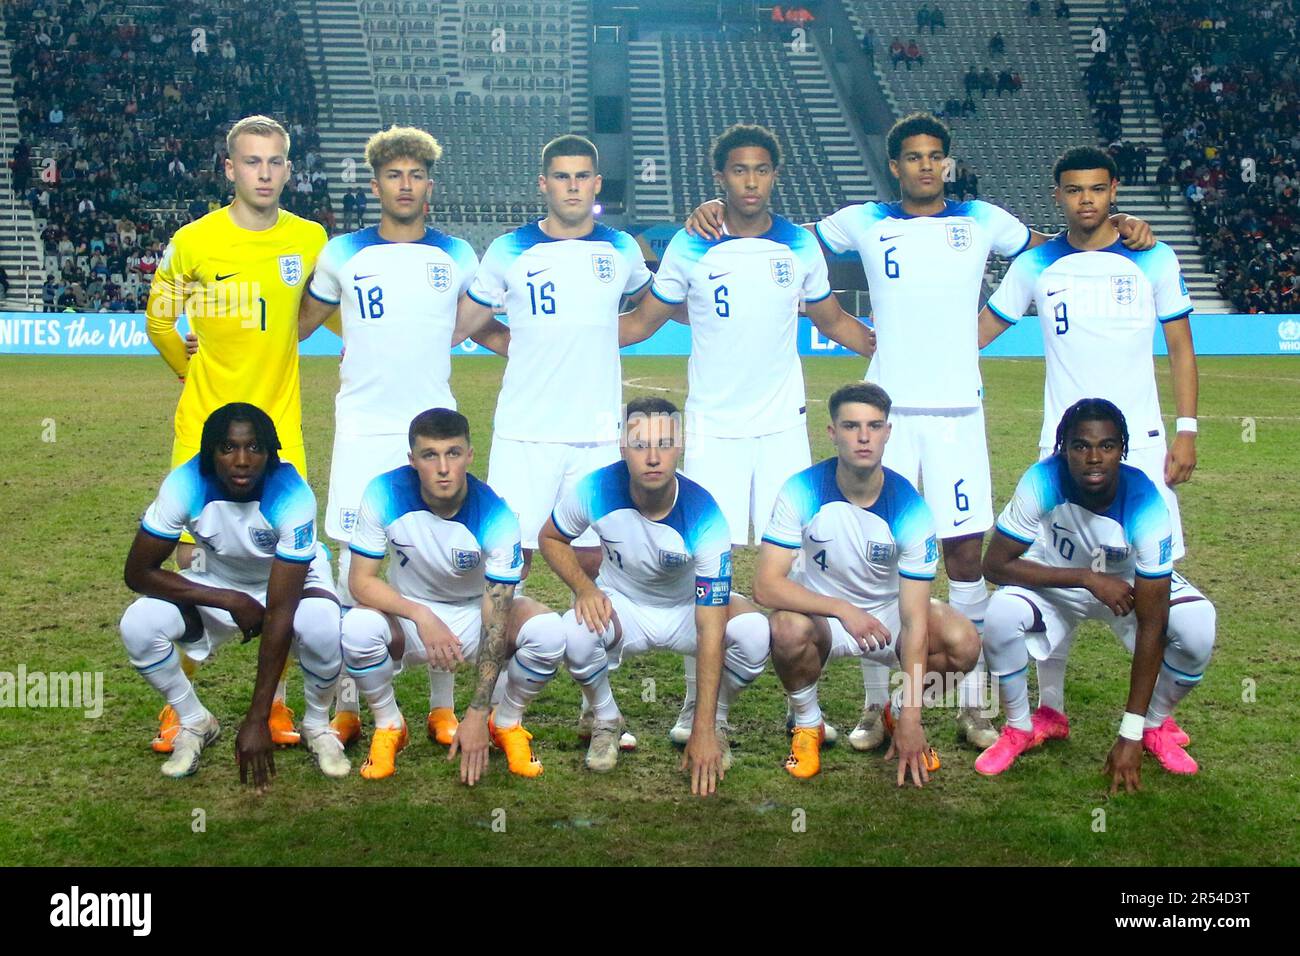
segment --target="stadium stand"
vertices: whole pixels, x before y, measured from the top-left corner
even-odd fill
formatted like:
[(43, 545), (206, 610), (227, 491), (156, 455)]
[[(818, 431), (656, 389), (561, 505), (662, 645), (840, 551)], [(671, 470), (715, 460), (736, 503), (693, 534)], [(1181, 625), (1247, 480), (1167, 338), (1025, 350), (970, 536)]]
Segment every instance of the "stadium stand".
[(5, 35), (11, 50), (14, 99), (23, 144), (13, 177), (13, 190), (30, 204), (43, 247), (46, 276), (41, 299), (60, 308), (131, 310), (139, 306), (167, 238), (181, 225), (220, 206), (229, 192), (222, 171), (225, 132), (238, 117), (260, 111), (284, 120), (292, 133), (295, 174), (281, 202), (289, 209), (332, 226), (327, 180), (317, 149), (313, 81), (304, 66), (301, 33), (292, 10), (256, 7), (237, 0), (176, 0), (166, 3), (78, 0), (15, 0), (5, 6)]
[(723, 39), (706, 34), (668, 33), (662, 39), (668, 158), (672, 172), (673, 203), (678, 212), (688, 211), (701, 201), (717, 194), (709, 152), (711, 141), (731, 122), (756, 122), (773, 129), (785, 152), (785, 167), (774, 198), (774, 210), (796, 222), (813, 221), (850, 202), (871, 198), (875, 193), (858, 157), (848, 160), (832, 149), (855, 151), (841, 112), (832, 97), (813, 106), (800, 74), (822, 72), (815, 53), (794, 54), (778, 37)]
[(1175, 202), (1190, 204), (1207, 261), (1219, 275), (1219, 290), (1240, 312), (1300, 312), (1300, 173), (1300, 42), (1300, 5), (1294, 0), (1277, 0), (1256, 4), (1215, 4), (1190, 0), (1133, 0), (1119, 25), (1144, 69), (1157, 110), (1164, 147), (1175, 170)]

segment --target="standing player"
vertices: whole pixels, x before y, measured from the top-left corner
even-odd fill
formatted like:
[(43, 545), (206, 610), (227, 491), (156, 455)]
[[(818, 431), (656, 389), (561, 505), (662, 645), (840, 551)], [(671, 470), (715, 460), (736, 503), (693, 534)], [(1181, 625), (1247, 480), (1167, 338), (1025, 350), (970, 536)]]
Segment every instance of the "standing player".
[[(329, 240), (317, 262), (299, 311), (299, 339), (306, 339), (335, 311), (341, 312), (344, 353), (341, 366), (325, 531), (341, 545), (339, 561), (340, 594), (346, 608), (354, 603), (347, 587), (351, 552), (348, 546), (365, 488), (373, 478), (404, 464), (408, 457), (407, 427), (417, 413), (431, 407), (456, 408), (450, 389), (450, 349), (467, 335), (456, 326), (457, 302), (473, 278), (479, 261), (468, 243), (425, 225), (425, 210), (432, 193), (431, 168), (443, 151), (431, 134), (415, 128), (394, 126), (369, 138), (365, 156), (373, 171), (371, 189), (380, 204), (380, 224)], [(454, 673), (430, 667), (430, 709), (427, 733), (441, 744), (450, 745), (456, 729), (453, 699)], [(333, 725), (346, 745), (361, 732), (356, 694), (341, 693)]]
[[(944, 199), (944, 183), (951, 142), (950, 129), (929, 113), (914, 113), (897, 121), (887, 136), (889, 167), (898, 182), (900, 202), (870, 202), (846, 207), (808, 227), (832, 253), (856, 252), (861, 259), (870, 290), (872, 317), (879, 344), (865, 378), (882, 386), (895, 402), (886, 464), (922, 490), (937, 523), (949, 585), (949, 604), (981, 626), (989, 593), (980, 569), (982, 538), (993, 522), (992, 497), (978, 361), (977, 317), (985, 267), (991, 251), (1008, 258), (1051, 238), (1031, 230), (1004, 209), (980, 200), (962, 203)], [(865, 657), (862, 662), (866, 701), (862, 718), (849, 739), (858, 750), (874, 749), (884, 740), (883, 706), (887, 699), (888, 672)], [(984, 680), (980, 664), (959, 687), (958, 733), (978, 748), (989, 746), (998, 734), (980, 708)], [(1152, 245), (1146, 223), (1120, 216), (1115, 220), (1135, 249)], [(717, 207), (705, 204), (686, 225), (708, 233), (720, 215)]]
[[(638, 245), (629, 234), (595, 223), (593, 209), (601, 184), (596, 147), (582, 136), (566, 135), (550, 141), (543, 150), (538, 187), (547, 202), (548, 216), (496, 239), (486, 252), (474, 280), (460, 302), (461, 328), (479, 328), (498, 309), (504, 309), (509, 325), (509, 355), (496, 408), (488, 480), (518, 514), (521, 528), (526, 578), (541, 529), (552, 509), (584, 475), (617, 460), (621, 394), (619, 347), (619, 306), (624, 299), (641, 297), (651, 278)], [(601, 560), (595, 533), (587, 532), (576, 541), (585, 569), (594, 576)]]
[[(1185, 555), (1177, 497), (1171, 487), (1189, 479), (1196, 464), (1197, 369), (1189, 318), (1193, 307), (1173, 249), (1162, 243), (1139, 253), (1125, 247), (1107, 214), (1118, 193), (1117, 169), (1109, 154), (1091, 146), (1069, 149), (1055, 165), (1056, 197), (1068, 224), (1067, 231), (1016, 260), (980, 316), (980, 345), (987, 345), (1036, 303), (1046, 358), (1043, 423), (1039, 444), (1040, 459), (1053, 453), (1056, 426), (1067, 407), (1082, 398), (1098, 394), (1116, 403), (1132, 430), (1130, 463), (1145, 473), (1160, 492), (1171, 515), (1173, 561)], [(1159, 323), (1169, 352), (1177, 415), (1175, 440), (1167, 451), (1154, 372), (1153, 337)], [(1052, 657), (1038, 664), (1041, 704), (1063, 713), (1064, 658)], [(1186, 584), (1175, 572), (1173, 588)]]
[[(345, 615), (342, 628), (343, 659), (366, 698), (377, 725), (361, 776), (376, 780), (393, 774), (396, 755), (407, 744), (406, 726), (395, 699), (391, 680), (406, 662), (433, 663), (444, 670), (477, 653), (479, 680), (472, 702), (456, 733), (448, 759), (461, 750), (461, 779), (472, 786), (486, 768), (489, 738), (506, 753), (510, 772), (532, 778), (543, 772), (521, 723), (524, 709), (554, 675), (564, 655), (564, 627), (559, 616), (533, 599), (513, 597), (522, 565), (518, 522), (505, 502), (486, 485), (466, 472), (473, 460), (468, 421), (458, 412), (436, 407), (418, 414), (409, 426), (409, 464), (380, 475), (367, 485), (352, 536), (351, 590), (359, 605)], [(489, 712), (493, 690), (503, 669), (507, 676), (501, 701)], [(378, 575), (386, 553), (390, 558), (387, 582)]]
[[(119, 629), (131, 663), (177, 714), (180, 723), (162, 774), (179, 778), (196, 772), (202, 751), (219, 737), (219, 724), (199, 700), (180, 662), (206, 660), (223, 644), (241, 634), (244, 642), (262, 634), (252, 701), (235, 743), (242, 781), (251, 771), (254, 785), (263, 790), (274, 773), (273, 745), (268, 725), (273, 693), (293, 645), (303, 670), (307, 707), (302, 724), (308, 747), (326, 776), (344, 777), (350, 769), (341, 745), (328, 723), (328, 709), (342, 665), (339, 647), (339, 610), (326, 554), (315, 538), (316, 498), (294, 467), (278, 458), (279, 440), (272, 419), (253, 405), (232, 402), (212, 412), (202, 427), (199, 453), (170, 473), (143, 519), (126, 561), (127, 586), (142, 595), (124, 613)], [(203, 545), (190, 567), (178, 573), (162, 569), (184, 530)]]
[[(575, 594), (575, 607), (567, 615), (566, 661), (595, 717), (586, 763), (594, 771), (614, 770), (623, 720), (608, 681), (611, 656), (615, 667), (622, 657), (662, 649), (700, 657), (699, 721), (694, 721), (682, 765), (692, 769), (692, 793), (709, 795), (731, 762), (727, 721), (730, 704), (761, 673), (768, 655), (769, 633), (766, 619), (747, 599), (731, 596), (731, 538), (725, 519), (706, 489), (676, 472), (682, 441), (679, 410), (663, 398), (640, 398), (627, 404), (622, 460), (588, 475), (557, 507), (540, 534), (543, 556)], [(596, 582), (582, 570), (570, 542), (589, 527), (601, 538), (604, 559)]]
[(983, 565), (989, 580), (1004, 586), (991, 597), (983, 640), (991, 671), (997, 677), (1007, 719), (999, 740), (976, 759), (975, 769), (988, 776), (1005, 772), (1020, 754), (1050, 738), (1068, 736), (1068, 723), (1059, 709), (1043, 707), (1029, 714), (1027, 671), (1029, 659), (1065, 658), (1078, 625), (1088, 619), (1105, 621), (1133, 656), (1128, 698), (1118, 737), (1104, 765), (1114, 794), (1121, 783), (1130, 791), (1139, 787), (1141, 752), (1150, 751), (1171, 773), (1194, 774), (1198, 766), (1183, 748), (1190, 740), (1173, 719), (1173, 709), (1200, 682), (1215, 643), (1215, 607), (1194, 587), (1182, 580), (1171, 594), (1172, 546), (1170, 515), (1155, 484), (1140, 470), (1123, 463), (1130, 437), (1124, 414), (1110, 401), (1086, 397), (1066, 409), (1056, 429), (1054, 454), (1028, 469), (999, 519)]
[[(905, 680), (883, 712), (892, 740), (888, 758), (898, 753), (897, 785), (903, 786), (908, 768), (917, 787), (940, 765), (921, 727), (921, 691), (929, 674), (965, 674), (979, 657), (979, 638), (973, 623), (948, 606), (929, 599), (939, 553), (933, 519), (924, 500), (905, 478), (880, 464), (890, 433), (890, 397), (876, 384), (860, 383), (842, 387), (830, 396), (828, 433), (837, 455), (789, 478), (779, 495), (764, 536), (755, 576), (755, 599), (776, 611), (771, 618), (773, 665), (793, 705), (795, 726), (786, 769), (796, 778), (808, 778), (819, 772), (823, 721), (816, 686), (828, 659), (845, 656), (868, 656), (887, 665), (901, 666)], [(803, 571), (790, 578), (796, 554), (804, 556)]]
[[(685, 302), (692, 334), (688, 376), (685, 473), (709, 491), (727, 518), (733, 544), (747, 545), (752, 520), (755, 542), (760, 541), (776, 497), (786, 479), (811, 463), (806, 422), (806, 399), (797, 342), (799, 304), (823, 335), (868, 357), (875, 343), (870, 330), (841, 309), (829, 285), (825, 260), (813, 236), (769, 209), (782, 161), (777, 138), (765, 127), (737, 124), (722, 133), (712, 147), (713, 176), (728, 198), (722, 237), (709, 241), (679, 230), (666, 248), (649, 297), (624, 318), (621, 344), (633, 344), (651, 336)], [(670, 736), (683, 743), (691, 726), (695, 696), (688, 657), (688, 690), (683, 710)]]
[[(217, 407), (235, 400), (253, 404), (269, 413), (285, 445), (282, 457), (307, 478), (302, 432), (296, 318), (306, 279), (327, 239), (323, 227), (280, 208), (279, 197), (291, 175), (289, 134), (277, 121), (257, 114), (237, 121), (227, 134), (225, 172), (236, 193), (231, 204), (180, 228), (171, 239), (152, 281), (146, 309), (148, 337), (184, 385), (176, 410), (172, 468), (178, 467), (197, 453), (202, 424)], [(272, 737), (278, 745), (299, 743), (280, 682), (271, 713)], [(164, 708), (154, 750), (168, 753), (179, 726), (174, 711)], [(188, 360), (185, 343), (175, 330), (180, 315), (185, 313), (202, 349)], [(188, 566), (193, 544), (185, 533), (176, 554), (179, 565)]]

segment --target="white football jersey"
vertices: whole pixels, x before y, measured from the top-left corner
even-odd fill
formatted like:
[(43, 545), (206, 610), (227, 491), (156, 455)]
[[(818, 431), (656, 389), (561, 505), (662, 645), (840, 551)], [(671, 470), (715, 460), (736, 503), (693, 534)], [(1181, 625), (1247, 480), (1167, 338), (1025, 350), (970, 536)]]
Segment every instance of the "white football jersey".
[(865, 509), (848, 502), (836, 483), (837, 458), (830, 458), (792, 476), (782, 488), (762, 540), (789, 549), (803, 548), (804, 564), (801, 583), (816, 593), (843, 599), (871, 613), (898, 600), (900, 576), (929, 581), (935, 577), (939, 551), (933, 517), (923, 498), (905, 478), (890, 469), (883, 467), (884, 481), (877, 501)]
[(1157, 488), (1141, 470), (1121, 464), (1118, 490), (1112, 504), (1102, 513), (1095, 513), (1079, 503), (1078, 491), (1070, 475), (1065, 455), (1055, 455), (1032, 466), (1023, 475), (1012, 498), (996, 521), (997, 530), (1011, 539), (1030, 545), (1025, 558), (1052, 567), (1091, 568), (1099, 556), (1104, 558), (1104, 573), (1120, 576), (1131, 582), (1135, 573), (1144, 577), (1167, 577), (1173, 569), (1172, 532), (1169, 512)]
[(714, 606), (729, 605), (731, 574), (731, 538), (728, 523), (709, 492), (683, 475), (677, 474), (677, 498), (671, 511), (664, 518), (652, 521), (640, 513), (631, 497), (627, 465), (622, 460), (588, 474), (553, 511), (552, 519), (558, 531), (572, 540), (591, 526), (600, 538), (604, 554), (596, 584), (618, 591), (640, 605), (675, 609), (694, 601), (698, 605)]
[(932, 216), (913, 216), (903, 211), (901, 203), (870, 202), (846, 207), (817, 223), (816, 230), (826, 246), (838, 254), (853, 250), (860, 256), (869, 285), (872, 316), (878, 348), (869, 366), (866, 379), (882, 385), (897, 408), (971, 408), (981, 404), (982, 386), (978, 361), (978, 313), (984, 271), (991, 250), (1006, 258), (1018, 255), (1030, 241), (1030, 229), (1008, 211), (984, 201), (946, 202), (944, 211)]
[(508, 505), (483, 482), (467, 474), (468, 492), (460, 510), (450, 520), (434, 514), (422, 500), (418, 472), (408, 464), (376, 477), (367, 485), (350, 544), (353, 553), (380, 560), (389, 552), (388, 581), (405, 598), (453, 604), (483, 597), (485, 582), (518, 584), (523, 563), (518, 521)]
[(509, 355), (494, 418), (494, 435), (518, 441), (579, 443), (617, 440), (621, 420), (621, 370), (618, 339), (619, 310), (623, 297), (639, 291), (651, 278), (639, 246), (629, 234), (599, 224), (581, 239), (552, 239), (534, 221), (492, 242), (467, 293), (482, 305), (505, 310), (511, 334)]
[(1078, 400), (1089, 397), (1107, 398), (1119, 407), (1127, 419), (1131, 449), (1165, 444), (1154, 369), (1153, 342), (1156, 324), (1187, 318), (1193, 307), (1173, 249), (1161, 242), (1141, 253), (1127, 249), (1120, 240), (1103, 250), (1081, 251), (1072, 246), (1063, 233), (1016, 259), (987, 305), (1000, 319), (1013, 324), (1036, 302), (1046, 357), (1044, 414), (1039, 447), (1053, 448), (1056, 430), (1064, 411)]
[(344, 347), (336, 405), (336, 432), (349, 437), (406, 433), (412, 418), (432, 407), (457, 408), (449, 387), (451, 342), (459, 296), (468, 288), (479, 263), (469, 243), (429, 227), (418, 242), (391, 242), (381, 237), (376, 226), (330, 239), (317, 261), (308, 293), (323, 302), (340, 306)]
[(171, 541), (178, 540), (183, 530), (189, 532), (204, 552), (204, 571), (218, 578), (264, 592), (275, 559), (310, 565), (317, 553), (315, 522), (317, 508), (315, 496), (294, 466), (284, 461), (265, 477), (255, 499), (244, 501), (232, 501), (217, 477), (201, 475), (197, 455), (170, 473), (143, 517), (141, 526), (149, 535)]
[(770, 229), (761, 236), (706, 239), (679, 230), (665, 249), (651, 292), (666, 304), (687, 302), (691, 334), (691, 349), (688, 362), (687, 429), (692, 434), (734, 438), (757, 437), (804, 425), (806, 413), (804, 382), (796, 344), (799, 301), (818, 302), (831, 295), (825, 260), (815, 238), (807, 230), (775, 215)]

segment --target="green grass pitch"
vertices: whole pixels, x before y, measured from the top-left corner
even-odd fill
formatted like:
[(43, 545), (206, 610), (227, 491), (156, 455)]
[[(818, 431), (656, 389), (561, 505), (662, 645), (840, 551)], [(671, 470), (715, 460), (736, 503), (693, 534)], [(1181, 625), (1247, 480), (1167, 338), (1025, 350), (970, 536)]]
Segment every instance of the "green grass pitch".
[[(681, 701), (681, 661), (667, 654), (630, 660), (614, 676), (615, 690), (641, 746), (607, 776), (589, 774), (574, 729), (580, 693), (562, 673), (532, 707), (527, 722), (547, 771), (537, 781), (512, 778), (498, 754), (481, 785), (469, 791), (422, 730), (428, 688), (422, 670), (399, 677), (398, 694), (414, 733), (394, 778), (381, 782), (325, 780), (300, 748), (279, 752), (273, 790), (261, 798), (239, 788), (232, 737), (251, 690), (256, 646), (229, 645), (198, 675), (198, 693), (223, 723), (223, 737), (192, 779), (167, 781), (148, 747), (160, 702), (127, 662), (115, 628), (130, 597), (120, 576), (137, 521), (167, 469), (176, 386), (157, 359), (3, 357), (0, 372), (4, 576), (0, 577), (0, 671), (103, 672), (104, 709), (96, 720), (70, 709), (0, 709), (0, 862), (10, 864), (142, 865), (233, 864), (882, 864), (1243, 865), (1300, 863), (1297, 701), (1298, 488), (1300, 363), (1288, 358), (1202, 358), (1198, 473), (1180, 493), (1190, 556), (1179, 567), (1218, 605), (1218, 646), (1205, 680), (1179, 714), (1202, 770), (1195, 778), (1174, 778), (1147, 759), (1142, 794), (1107, 799), (1100, 769), (1123, 705), (1130, 661), (1108, 631), (1090, 625), (1076, 643), (1066, 682), (1073, 737), (1030, 754), (1002, 779), (982, 779), (972, 769), (974, 753), (956, 746), (952, 711), (929, 711), (925, 723), (944, 767), (925, 791), (894, 788), (892, 764), (841, 746), (826, 753), (820, 778), (799, 783), (782, 771), (784, 701), (770, 668), (733, 709), (737, 762), (714, 799), (692, 799), (666, 735)], [(988, 360), (983, 364), (997, 508), (1037, 450), (1043, 369), (1039, 360)], [(337, 362), (311, 357), (303, 362), (304, 412), (311, 484), (325, 504)], [(455, 362), (453, 388), (476, 430), (476, 475), (485, 475), (501, 360), (472, 358)], [(861, 376), (859, 360), (820, 358), (805, 361), (815, 458), (827, 454), (824, 398), (838, 384)], [(627, 397), (654, 390), (683, 399), (685, 358), (625, 358)], [(823, 679), (823, 707), (844, 734), (855, 724), (863, 693), (856, 662), (839, 662)], [(562, 610), (568, 593), (539, 561), (529, 592)], [(750, 591), (754, 553), (738, 552), (737, 587)], [(1172, 410), (1167, 363), (1157, 365), (1165, 409)], [(301, 715), (301, 680), (292, 669), (289, 701)], [(472, 671), (458, 677), (458, 706), (469, 699)]]

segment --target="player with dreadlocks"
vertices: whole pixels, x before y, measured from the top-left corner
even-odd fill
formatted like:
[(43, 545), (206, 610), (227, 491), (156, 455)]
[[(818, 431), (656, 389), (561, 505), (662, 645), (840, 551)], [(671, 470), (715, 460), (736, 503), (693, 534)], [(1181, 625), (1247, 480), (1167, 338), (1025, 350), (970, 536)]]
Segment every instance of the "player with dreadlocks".
[(1123, 462), (1129, 446), (1128, 424), (1118, 406), (1102, 398), (1084, 398), (1066, 409), (1056, 430), (1054, 453), (1030, 468), (1021, 478), (1014, 495), (997, 520), (994, 535), (982, 564), (986, 578), (1002, 587), (991, 597), (982, 641), (989, 670), (996, 677), (1007, 720), (999, 739), (975, 760), (976, 771), (995, 776), (1009, 769), (1019, 755), (1049, 739), (1069, 736), (1065, 713), (1043, 705), (1030, 714), (1027, 675), (1029, 658), (1064, 661), (1078, 625), (1088, 619), (1104, 621), (1133, 656), (1127, 704), (1103, 771), (1111, 778), (1111, 792), (1139, 789), (1142, 752), (1151, 752), (1170, 773), (1195, 774), (1198, 765), (1183, 749), (1191, 740), (1172, 718), (1174, 708), (1201, 680), (1215, 640), (1215, 607), (1183, 578), (1170, 590), (1173, 561), (1170, 513), (1154, 483), (1142, 471)]
[[(125, 563), (125, 584), (141, 595), (125, 612), (119, 628), (131, 663), (175, 711), (181, 724), (162, 772), (169, 777), (184, 777), (197, 771), (201, 751), (220, 736), (218, 720), (201, 704), (180, 661), (203, 662), (222, 644), (240, 635), (245, 642), (262, 635), (251, 705), (235, 740), (241, 779), (263, 790), (275, 772), (269, 722), (273, 695), (291, 647), (295, 648), (304, 676), (306, 711), (302, 725), (308, 748), (327, 777), (346, 776), (350, 769), (340, 741), (328, 724), (328, 709), (341, 668), (339, 607), (325, 550), (315, 541), (316, 498), (292, 464), (279, 458), (280, 440), (271, 418), (254, 404), (230, 403), (215, 410), (203, 424), (199, 453), (170, 473), (144, 516)], [(178, 573), (162, 569), (184, 531), (192, 535), (197, 545), (192, 565)]]

